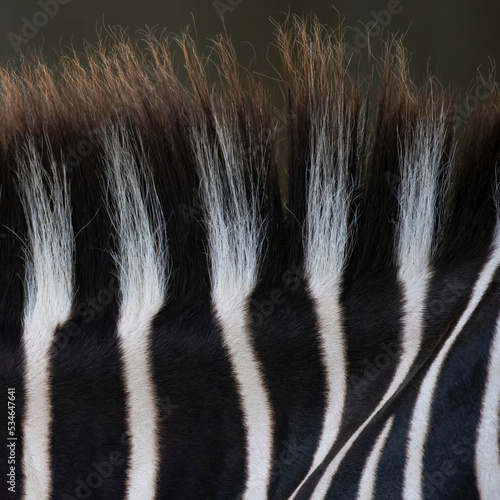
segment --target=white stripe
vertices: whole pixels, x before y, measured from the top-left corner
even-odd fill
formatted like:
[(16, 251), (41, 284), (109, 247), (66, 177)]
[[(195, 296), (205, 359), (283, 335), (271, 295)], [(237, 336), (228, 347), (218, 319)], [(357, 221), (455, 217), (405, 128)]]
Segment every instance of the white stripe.
[(139, 498), (146, 500), (154, 500), (156, 493), (160, 455), (158, 439), (158, 413), (152, 375), (151, 361), (149, 351), (149, 339), (152, 319), (159, 309), (152, 304), (141, 310), (130, 305), (122, 308), (118, 325), (118, 332), (124, 364), (125, 385), (127, 396), (127, 416), (128, 430), (130, 437), (130, 457), (127, 475), (127, 484), (126, 499), (135, 500)]
[[(166, 291), (166, 244), (162, 235), (164, 226), (157, 198), (148, 175), (147, 160), (142, 156), (139, 166), (134, 158), (131, 143), (125, 132), (112, 130), (105, 141), (108, 170), (107, 174), (108, 186), (114, 199), (114, 209), (109, 211), (116, 227), (118, 250), (116, 259), (122, 296), (117, 331), (124, 368), (125, 387), (127, 396), (127, 422), (130, 435), (130, 454), (127, 478), (126, 499), (154, 500), (156, 494), (160, 453), (158, 439), (158, 414), (151, 362), (150, 344), (151, 324), (164, 302)], [(149, 220), (148, 207), (153, 215)], [(145, 184), (147, 188), (141, 188), (141, 184)]]
[(363, 470), (357, 497), (358, 500), (372, 500), (374, 495), (377, 471), (381, 455), (386, 442), (392, 428), (394, 417), (390, 417), (386, 423), (375, 444), (366, 462)]
[(500, 315), (496, 323), (495, 334), (491, 348), (485, 392), (483, 398), (481, 415), (477, 435), (475, 451), (475, 465), (478, 487), (481, 500), (498, 500), (500, 493), (500, 457), (499, 440), (500, 418)]
[(25, 416), (23, 424), (23, 451), (24, 495), (25, 500), (46, 500), (51, 496), (52, 484), (50, 461), (50, 428), (52, 419), (50, 397), (50, 350), (56, 328), (68, 320), (71, 312), (73, 285), (73, 234), (70, 217), (69, 197), (65, 178), (61, 179), (54, 164), (50, 175), (45, 176), (40, 157), (30, 145), (27, 160), (20, 160), (19, 182), (21, 196), (28, 226), (28, 237), (26, 263), (27, 267), (25, 289), (26, 299), (23, 323), (23, 344), (25, 360)]
[[(327, 467), (313, 494), (313, 499), (322, 499), (326, 494), (333, 478), (341, 462), (353, 444), (375, 416), (397, 391), (407, 376), (419, 352), (422, 336), (425, 301), (431, 274), (429, 266), (432, 250), (432, 243), (434, 228), (434, 207), (437, 191), (438, 170), (443, 148), (443, 122), (430, 125), (423, 120), (418, 123), (415, 140), (406, 139), (401, 156), (401, 162), (403, 175), (400, 191), (400, 221), (398, 227), (398, 244), (397, 248), (398, 270), (398, 277), (403, 293), (403, 320), (401, 357), (390, 384), (376, 408), (357, 430), (351, 436)], [(413, 243), (419, 241), (418, 247)]]
[(329, 292), (324, 286), (313, 283), (310, 287), (312, 297), (316, 306), (316, 313), (318, 317), (323, 363), (326, 374), (327, 391), (326, 396), (326, 410), (323, 422), (322, 434), (311, 467), (311, 472), (322, 462), (333, 445), (337, 437), (342, 417), (346, 391), (346, 365), (341, 313), (339, 301), (339, 286), (335, 285)]
[(310, 292), (314, 302), (318, 321), (323, 365), (326, 377), (326, 411), (323, 419), (321, 436), (310, 469), (291, 497), (293, 499), (305, 482), (326, 457), (337, 438), (342, 418), (346, 392), (346, 365), (341, 313), (339, 301), (339, 285), (320, 283), (312, 280), (309, 285)]
[(422, 496), (423, 462), (424, 448), (428, 432), (432, 403), (437, 382), (442, 366), (447, 355), (458, 336), (478, 305), (491, 282), (494, 274), (500, 262), (499, 238), (500, 232), (497, 227), (491, 255), (481, 272), (476, 283), (469, 303), (455, 327), (430, 366), (421, 385), (411, 420), (406, 453), (406, 462), (404, 471), (403, 500), (421, 500)]
[(251, 344), (251, 333), (247, 327), (248, 321), (246, 310), (247, 297), (239, 297), (241, 290), (225, 295), (214, 295), (214, 303), (217, 314), (217, 318), (221, 326), (224, 342), (228, 350), (233, 371), (238, 385), (247, 436), (247, 477), (244, 500), (258, 500), (267, 498), (267, 490), (270, 476), (271, 464), (272, 437), (271, 433), (272, 419), (270, 405), (261, 374), (259, 363), (254, 354)]
[(194, 134), (194, 144), (201, 176), (202, 199), (205, 205), (208, 235), (213, 306), (222, 329), (223, 340), (228, 351), (233, 372), (238, 386), (246, 432), (247, 460), (247, 477), (243, 500), (258, 500), (267, 498), (267, 489), (269, 485), (272, 461), (272, 412), (259, 361), (253, 350), (247, 309), (250, 297), (256, 282), (264, 222), (259, 220), (257, 208), (261, 202), (258, 198), (260, 192), (255, 185), (250, 191), (254, 198), (249, 201), (245, 187), (244, 169), (240, 166), (252, 160), (261, 175), (265, 175), (258, 163), (264, 161), (263, 152), (256, 150), (245, 150), (238, 132), (234, 126), (216, 112), (214, 116), (216, 129), (222, 156), (222, 162), (215, 143), (208, 139), (207, 124), (202, 124), (202, 129)]
[[(311, 134), (310, 139), (311, 161), (307, 189), (307, 208), (304, 243), (305, 251), (305, 265), (309, 291), (313, 300), (318, 321), (320, 347), (326, 382), (325, 397), (326, 401), (321, 434), (309, 471), (296, 489), (294, 496), (318, 466), (325, 458), (337, 439), (344, 408), (347, 384), (346, 377), (346, 358), (341, 306), (339, 301), (341, 277), (350, 248), (349, 225), (348, 221), (353, 195), (347, 184), (347, 175), (350, 158), (351, 130), (352, 115), (345, 109), (342, 98), (333, 97), (330, 104), (311, 114)], [(336, 164), (331, 162), (336, 156)]]
[(403, 330), (403, 346), (401, 358), (389, 387), (381, 400), (375, 409), (363, 423), (351, 436), (327, 467), (321, 479), (315, 489), (312, 497), (314, 500), (319, 499), (323, 499), (327, 493), (332, 480), (341, 462), (356, 440), (376, 415), (396, 392), (408, 374), (418, 352), (418, 346), (420, 342), (422, 331), (423, 308), (425, 303), (425, 297), (428, 279), (429, 274), (423, 274), (420, 286), (413, 288), (413, 294), (406, 296), (405, 311), (405, 316)]

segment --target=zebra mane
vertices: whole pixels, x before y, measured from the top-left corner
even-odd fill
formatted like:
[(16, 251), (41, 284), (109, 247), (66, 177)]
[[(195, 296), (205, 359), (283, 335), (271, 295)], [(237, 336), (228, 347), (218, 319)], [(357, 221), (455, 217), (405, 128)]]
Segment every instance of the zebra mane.
[[(88, 168), (89, 159), (105, 157), (109, 138), (117, 128), (141, 144), (155, 180), (165, 184), (168, 220), (169, 256), (183, 261), (186, 250), (207, 246), (218, 263), (211, 271), (213, 280), (235, 278), (238, 270), (255, 275), (242, 278), (254, 284), (259, 261), (272, 254), (283, 241), (282, 226), (293, 233), (285, 258), (300, 262), (303, 254), (308, 272), (323, 276), (325, 271), (339, 275), (347, 267), (352, 275), (394, 264), (394, 259), (414, 262), (465, 257), (486, 249), (496, 220), (498, 101), (496, 88), (461, 128), (456, 126), (455, 101), (432, 77), (419, 89), (410, 80), (406, 54), (400, 42), (391, 41), (381, 64), (377, 104), (367, 95), (375, 93), (349, 72), (343, 36), (313, 22), (293, 18), (277, 28), (277, 41), (283, 64), (280, 84), (286, 99), (285, 125), (274, 122), (272, 103), (261, 80), (238, 66), (231, 42), (220, 37), (209, 59), (197, 55), (194, 42), (186, 34), (176, 41), (184, 57), (187, 79), (178, 78), (172, 59), (172, 41), (148, 35), (141, 53), (124, 35), (115, 35), (113, 43), (86, 49), (85, 56), (65, 55), (54, 69), (35, 57), (25, 57), (19, 69), (0, 70), (0, 140), (4, 178), (10, 178), (11, 157), (29, 157), (34, 146), (48, 166), (54, 160), (59, 170), (69, 170), (72, 176), (94, 176), (99, 183), (105, 167)], [(227, 245), (238, 251), (236, 268), (228, 268)], [(203, 242), (190, 247), (178, 248), (187, 235)], [(203, 220), (213, 232), (196, 229), (193, 220)], [(192, 288), (173, 277), (172, 290)], [(211, 65), (217, 67), (217, 82), (209, 76)], [(206, 274), (197, 268), (191, 277), (195, 281)], [(191, 265), (181, 267), (184, 280)], [(412, 243), (415, 238), (423, 242), (417, 250)]]
[[(67, 379), (92, 394), (104, 432), (128, 446), (127, 498), (153, 499), (161, 481), (161, 414), (157, 401), (188, 363), (207, 375), (195, 383), (180, 375), (185, 406), (219, 392), (241, 405), (241, 418), (230, 411), (228, 421), (212, 422), (206, 428), (246, 429), (245, 500), (264, 498), (279, 480), (271, 475), (278, 434), (272, 435), (273, 424), (286, 414), (287, 390), (272, 392), (284, 379), (296, 381), (297, 408), (308, 408), (315, 389), (324, 411), (315, 424), (311, 459), (291, 483), (275, 487), (276, 495), (325, 494), (340, 462), (363, 430), (372, 424), (449, 334), (454, 342), (452, 323), (465, 324), (493, 280), (500, 239), (498, 181), (500, 150), (500, 109), (497, 88), (462, 123), (457, 120), (457, 99), (430, 76), (421, 88), (411, 80), (407, 55), (400, 41), (390, 41), (380, 62), (377, 86), (351, 72), (342, 33), (323, 27), (317, 21), (292, 18), (277, 28), (276, 44), (282, 59), (279, 80), (286, 106), (281, 124), (263, 79), (238, 65), (234, 47), (227, 38), (218, 38), (208, 59), (200, 55), (188, 34), (174, 40), (147, 34), (141, 51), (122, 33), (87, 49), (84, 55), (65, 54), (54, 69), (37, 57), (24, 57), (19, 68), (0, 68), (0, 215), (1, 233), (0, 322), (7, 347), (1, 351), (2, 377), (27, 388), (24, 424), (25, 490), (32, 498), (48, 498), (66, 479), (64, 474), (50, 474), (49, 447), (54, 456), (67, 449), (68, 429), (57, 428), (50, 439), (52, 421), (65, 422)], [(399, 361), (363, 414), (355, 397), (349, 397), (349, 367), (387, 339), (396, 339)], [(461, 277), (473, 292), (469, 307), (463, 315), (454, 301), (439, 319), (426, 312), (426, 301), (439, 293), (450, 275)], [(410, 479), (420, 465), (418, 453), (405, 478), (409, 499), (421, 486)], [(273, 318), (261, 303), (276, 305), (283, 290), (290, 291), (285, 308)], [(90, 410), (76, 397), (69, 412), (91, 421)], [(425, 419), (434, 389), (432, 376), (425, 385), (431, 396), (415, 406)], [(322, 372), (294, 367), (317, 356)], [(111, 395), (96, 389), (95, 377), (109, 384)], [(490, 258), (477, 286), (472, 288), (481, 263)], [(393, 424), (392, 416), (381, 434), (381, 448)], [(416, 430), (415, 442), (423, 447), (426, 430)], [(177, 70), (174, 44), (183, 59), (183, 70)], [(367, 475), (361, 487), (368, 492), (374, 483)], [(279, 344), (267, 359), (267, 341)], [(88, 462), (92, 462), (91, 444), (85, 443)], [(23, 354), (14, 349), (23, 337)], [(114, 492), (125, 497), (118, 480)], [(265, 299), (273, 285), (279, 293)]]

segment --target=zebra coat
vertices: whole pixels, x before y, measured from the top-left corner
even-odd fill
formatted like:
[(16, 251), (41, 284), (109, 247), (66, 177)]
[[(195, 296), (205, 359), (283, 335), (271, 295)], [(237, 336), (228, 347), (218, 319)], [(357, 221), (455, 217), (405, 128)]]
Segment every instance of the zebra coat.
[[(0, 372), (3, 412), (0, 435), (6, 455), (0, 461), (0, 498), (34, 500), (271, 499), (498, 500), (500, 496), (499, 410), (500, 398), (500, 241), (498, 181), (500, 150), (500, 114), (496, 92), (457, 127), (455, 100), (431, 77), (421, 89), (409, 79), (406, 54), (398, 42), (390, 43), (379, 66), (378, 93), (348, 72), (342, 39), (317, 23), (293, 19), (277, 30), (277, 45), (282, 56), (281, 84), (286, 101), (285, 124), (280, 128), (273, 120), (271, 101), (260, 79), (237, 66), (232, 44), (220, 38), (209, 62), (200, 56), (187, 35), (177, 41), (184, 59), (185, 76), (178, 77), (169, 40), (147, 36), (141, 53), (120, 33), (81, 56), (66, 54), (54, 70), (36, 58), (24, 60), (20, 70), (1, 69), (0, 128)], [(207, 75), (216, 67), (216, 83)]]

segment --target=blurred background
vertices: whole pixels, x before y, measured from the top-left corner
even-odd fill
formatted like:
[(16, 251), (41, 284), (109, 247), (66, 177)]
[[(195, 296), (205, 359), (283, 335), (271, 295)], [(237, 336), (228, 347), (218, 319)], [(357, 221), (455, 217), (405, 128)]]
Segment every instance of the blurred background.
[[(464, 98), (479, 86), (478, 95), (485, 95), (484, 88), (493, 82), (495, 77), (491, 74), (492, 60), (500, 60), (500, 3), (492, 0), (262, 0), (143, 0), (134, 2), (125, 0), (0, 0), (0, 62), (3, 66), (8, 61), (16, 65), (20, 48), (41, 47), (48, 60), (55, 60), (57, 49), (71, 45), (80, 50), (84, 40), (95, 41), (99, 30), (105, 25), (117, 25), (126, 28), (131, 38), (140, 37), (139, 30), (150, 27), (178, 34), (189, 25), (201, 48), (210, 46), (210, 40), (225, 30), (236, 46), (240, 62), (244, 64), (255, 58), (254, 69), (267, 75), (276, 76), (272, 66), (276, 63), (276, 51), (272, 48), (274, 26), (271, 20), (284, 21), (287, 12), (302, 14), (314, 12), (322, 23), (336, 27), (342, 19), (348, 28), (347, 41), (354, 60), (366, 52), (369, 43), (376, 54), (382, 41), (391, 33), (404, 35), (404, 43), (411, 57), (411, 72), (418, 83), (428, 71), (438, 76), (445, 86), (459, 91)], [(364, 61), (357, 64), (362, 71), (371, 69), (363, 67)], [(478, 75), (478, 67), (486, 81), (482, 81)]]

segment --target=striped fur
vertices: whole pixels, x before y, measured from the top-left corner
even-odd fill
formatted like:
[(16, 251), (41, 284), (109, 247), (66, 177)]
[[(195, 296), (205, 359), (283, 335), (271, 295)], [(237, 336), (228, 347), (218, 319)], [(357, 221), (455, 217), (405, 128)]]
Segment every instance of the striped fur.
[[(73, 234), (70, 218), (68, 192), (65, 178), (56, 171), (55, 162), (51, 160), (51, 172), (46, 174), (42, 171), (40, 156), (32, 144), (27, 144), (26, 159), (19, 159), (19, 184), (21, 188), (21, 196), (28, 227), (26, 253), (25, 300), (22, 341), (24, 350), (26, 403), (23, 433), (23, 451), (24, 489), (28, 498), (42, 497), (49, 498), (51, 491), (49, 440), (51, 424), (50, 383), (50, 369), (49, 354), (56, 329), (69, 318), (72, 304), (73, 286)], [(49, 188), (43, 186), (48, 181)]]
[[(37, 59), (26, 59), (21, 69), (0, 71), (0, 222), (3, 232), (0, 241), (0, 377), (5, 408), (8, 388), (15, 388), (15, 441), (2, 423), (2, 443), (15, 443), (14, 462), (0, 460), (0, 497), (33, 500), (92, 498), (110, 499), (356, 499), (361, 500), (494, 499), (500, 496), (499, 416), (500, 262), (498, 175), (500, 152), (500, 114), (497, 94), (472, 114), (464, 130), (454, 127), (453, 102), (432, 78), (420, 90), (409, 79), (405, 53), (398, 42), (389, 43), (381, 66), (377, 106), (367, 97), (374, 89), (358, 82), (346, 66), (342, 40), (316, 22), (292, 19), (278, 29), (277, 40), (283, 63), (280, 81), (287, 101), (285, 135), (273, 120), (271, 101), (259, 79), (238, 67), (231, 43), (220, 38), (210, 59), (200, 57), (188, 36), (176, 41), (185, 60), (186, 82), (177, 77), (169, 41), (148, 36), (142, 53), (120, 33), (90, 50), (82, 60), (73, 54), (64, 57), (55, 73)], [(209, 76), (214, 62), (218, 72), (214, 83)]]
[[(117, 329), (122, 357), (127, 401), (128, 428), (131, 439), (126, 499), (140, 498), (151, 499), (156, 497), (159, 455), (158, 430), (158, 411), (152, 376), (150, 348), (150, 330), (154, 318), (161, 308), (166, 298), (167, 265), (164, 225), (157, 198), (148, 175), (148, 163), (144, 154), (139, 156), (140, 169), (136, 162), (130, 139), (124, 131), (112, 130), (104, 133), (106, 143), (104, 149), (108, 162), (105, 181), (113, 199), (111, 218), (114, 222), (117, 240), (116, 265), (122, 294)], [(146, 178), (145, 184), (148, 189), (141, 189), (140, 175)]]

